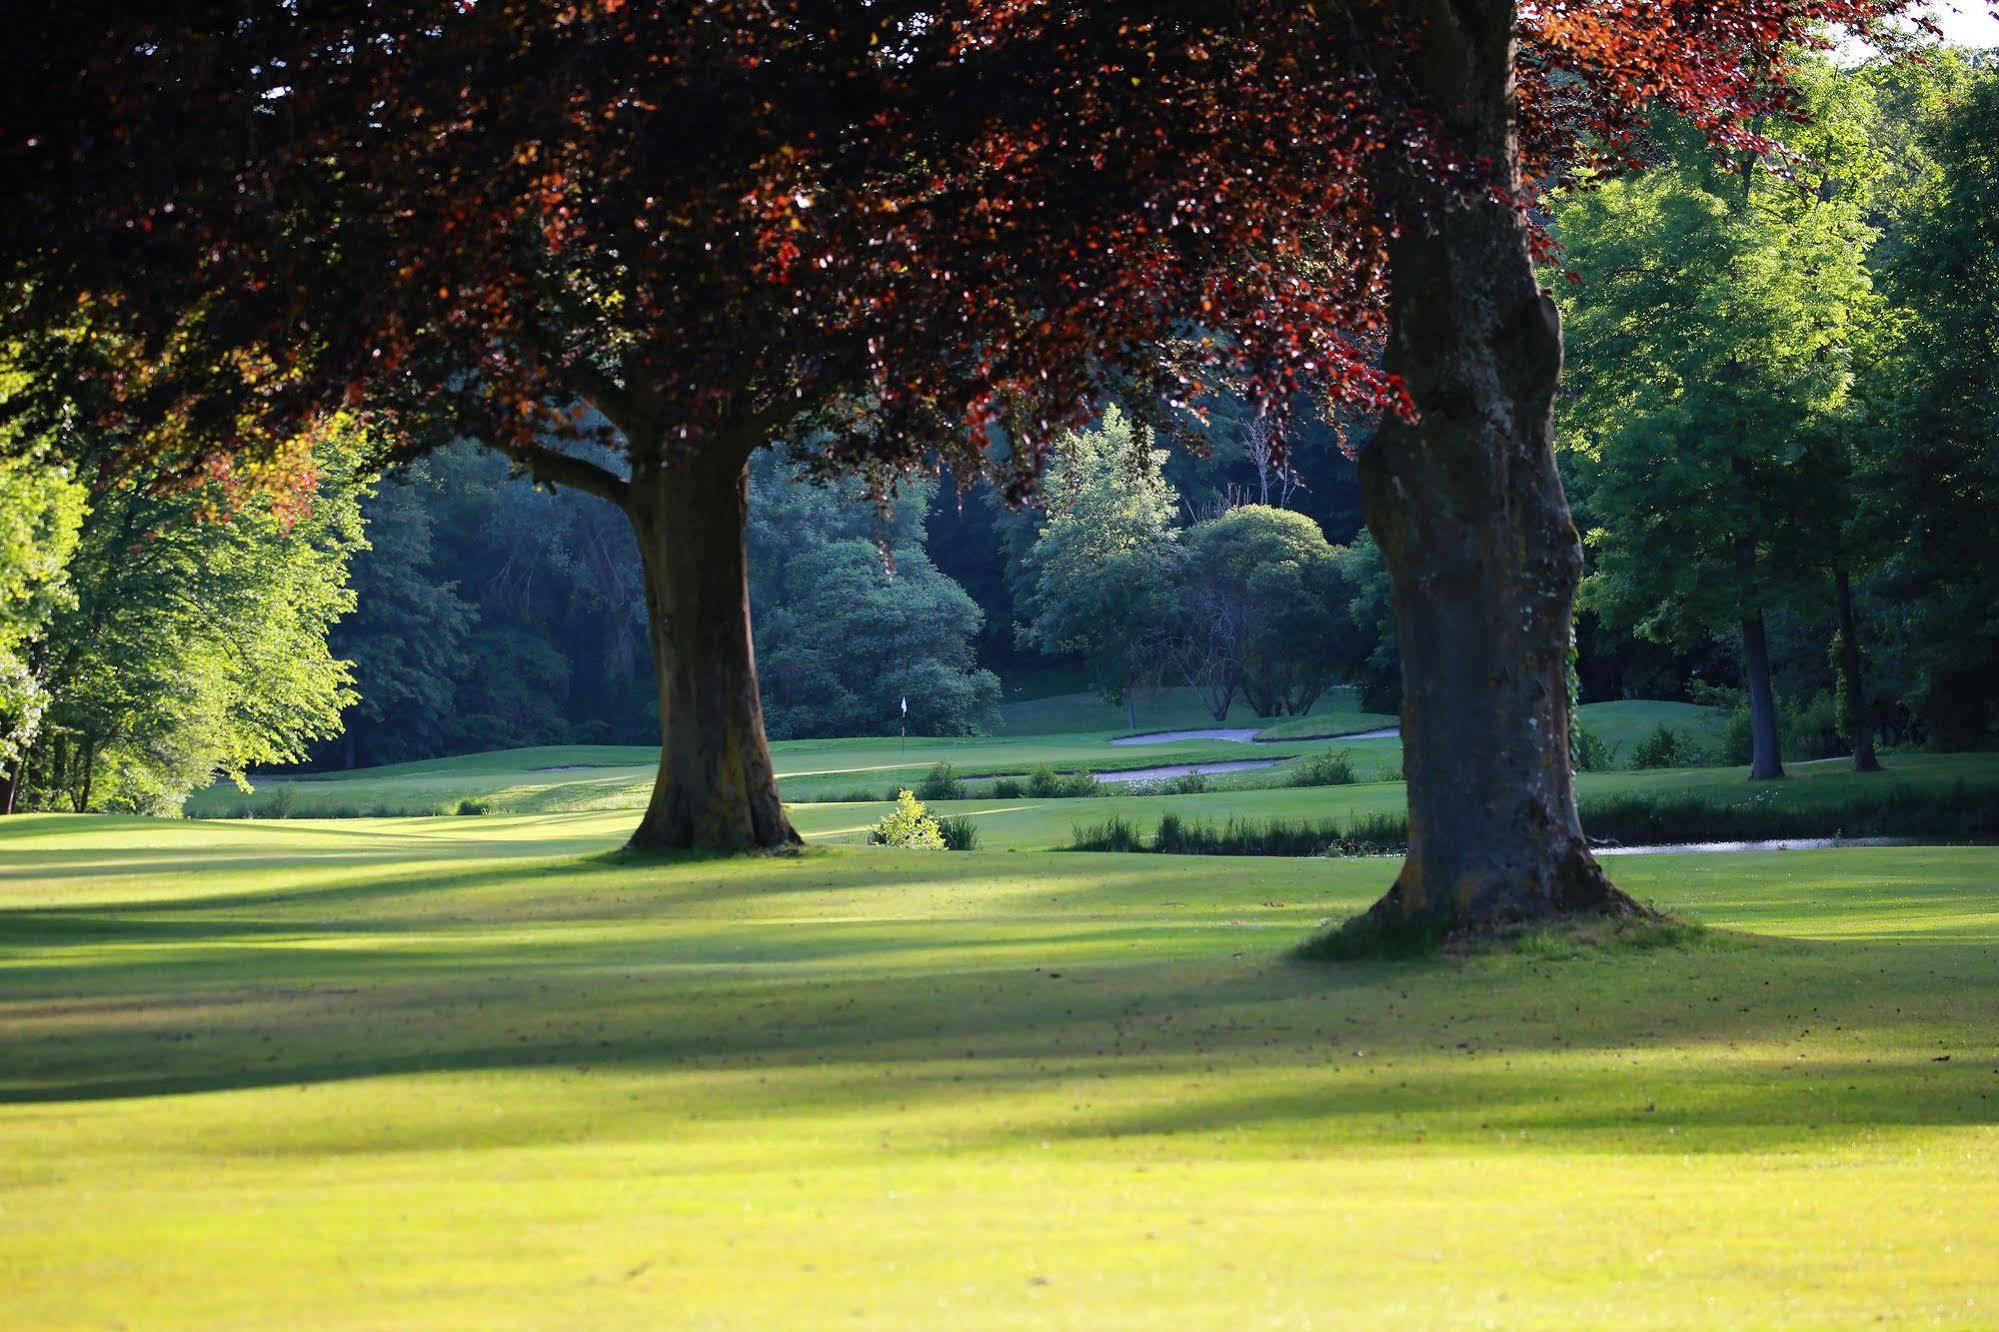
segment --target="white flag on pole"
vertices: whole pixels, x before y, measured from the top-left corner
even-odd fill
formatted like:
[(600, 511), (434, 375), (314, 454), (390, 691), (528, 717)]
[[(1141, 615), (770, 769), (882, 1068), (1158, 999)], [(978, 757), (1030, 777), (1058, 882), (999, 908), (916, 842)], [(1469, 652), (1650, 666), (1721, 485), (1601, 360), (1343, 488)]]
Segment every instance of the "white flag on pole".
[(907, 699), (905, 695), (901, 699), (901, 711), (902, 715), (906, 716), (908, 709)]

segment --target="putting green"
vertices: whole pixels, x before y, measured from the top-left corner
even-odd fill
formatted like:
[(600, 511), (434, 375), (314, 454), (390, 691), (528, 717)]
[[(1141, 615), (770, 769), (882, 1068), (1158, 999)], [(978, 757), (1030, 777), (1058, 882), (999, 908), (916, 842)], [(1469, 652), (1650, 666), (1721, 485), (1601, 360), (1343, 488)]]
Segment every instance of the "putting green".
[(1632, 860), (1615, 866), (1627, 887), (1731, 932), (1693, 950), (1566, 957), (1550, 947), (1469, 961), (1313, 968), (1280, 957), (1318, 921), (1357, 909), (1384, 884), (1384, 863), (827, 849), (792, 858), (638, 864), (599, 857), (630, 821), (619, 813), (525, 818), (196, 823), (31, 816), (0, 820), (0, 1319), (6, 1327), (1494, 1327), (1991, 1326), (1999, 1293), (1999, 852), (1895, 849)]

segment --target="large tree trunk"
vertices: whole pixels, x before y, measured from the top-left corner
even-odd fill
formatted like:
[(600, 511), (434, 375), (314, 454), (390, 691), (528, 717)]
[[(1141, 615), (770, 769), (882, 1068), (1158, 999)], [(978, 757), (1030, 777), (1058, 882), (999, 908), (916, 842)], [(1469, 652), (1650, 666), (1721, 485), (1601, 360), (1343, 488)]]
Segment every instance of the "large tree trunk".
[(1840, 624), (1839, 665), (1853, 747), (1853, 766), (1855, 771), (1865, 773), (1881, 771), (1875, 749), (1873, 721), (1863, 674), (1864, 668), (1849, 572), (1842, 566), (1834, 573)]
[(1771, 780), (1784, 778), (1770, 662), (1763, 613), (1759, 610), (1743, 617), (1741, 624), (1745, 674), (1750, 704), (1752, 739), (1751, 780)]
[[(1523, 218), (1505, 204), (1471, 198), (1448, 204), (1413, 196), (1392, 250), (1392, 327), (1385, 367), (1402, 377), (1420, 415), (1415, 423), (1389, 418), (1359, 461), (1365, 512), (1388, 568), (1403, 665), (1402, 736), (1409, 808), (1409, 852), (1393, 888), (1369, 913), (1386, 930), (1436, 936), (1576, 913), (1628, 914), (1643, 910), (1610, 883), (1589, 849), (1578, 818), (1570, 766), (1566, 657), (1583, 556), (1553, 453), (1552, 399), (1562, 359), (1555, 306), (1535, 281)], [(1495, 164), (1503, 187), (1515, 184), (1516, 146), (1510, 122), (1513, 5), (1492, 0), (1411, 0), (1427, 20), (1420, 71), (1438, 109), (1470, 154)]]
[(738, 850), (799, 845), (780, 801), (765, 731), (752, 648), (745, 545), (748, 491), (747, 450), (716, 446), (680, 457), (672, 466), (647, 465), (635, 471), (625, 500), (642, 556), (662, 737), (660, 763), (651, 802), (629, 845), (646, 850)]

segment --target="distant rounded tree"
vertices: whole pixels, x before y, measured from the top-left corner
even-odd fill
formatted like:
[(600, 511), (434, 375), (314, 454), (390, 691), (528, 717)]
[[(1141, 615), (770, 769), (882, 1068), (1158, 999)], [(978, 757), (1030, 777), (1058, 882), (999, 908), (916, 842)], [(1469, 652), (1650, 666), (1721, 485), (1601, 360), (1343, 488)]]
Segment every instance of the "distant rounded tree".
[(1304, 514), (1251, 504), (1185, 530), (1181, 615), (1194, 621), (1190, 631), (1198, 635), (1212, 618), (1231, 622), (1242, 695), (1259, 716), (1305, 715), (1328, 687), (1341, 682), (1344, 668), (1356, 655), (1357, 631), (1348, 612), (1351, 594), (1334, 548), (1314, 520)]

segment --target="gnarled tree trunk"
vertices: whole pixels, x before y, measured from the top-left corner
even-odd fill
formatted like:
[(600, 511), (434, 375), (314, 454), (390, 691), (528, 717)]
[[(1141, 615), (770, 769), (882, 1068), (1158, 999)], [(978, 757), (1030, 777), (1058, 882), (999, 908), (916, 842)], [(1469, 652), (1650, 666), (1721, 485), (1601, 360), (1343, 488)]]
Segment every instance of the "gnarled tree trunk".
[(716, 446), (679, 457), (670, 467), (648, 462), (636, 467), (623, 500), (641, 551), (662, 736), (660, 764), (649, 806), (629, 845), (646, 850), (741, 850), (799, 845), (780, 801), (764, 725), (752, 646), (745, 543), (748, 498), (747, 449)]
[[(1576, 808), (1569, 753), (1566, 657), (1583, 556), (1553, 453), (1552, 399), (1561, 364), (1560, 320), (1533, 273), (1525, 222), (1512, 207), (1480, 199), (1443, 202), (1413, 194), (1392, 252), (1392, 331), (1385, 364), (1405, 382), (1421, 418), (1388, 421), (1359, 459), (1365, 511), (1388, 568), (1404, 671), (1403, 726), (1411, 846), (1399, 877), (1370, 915), (1387, 930), (1438, 935), (1576, 913), (1630, 914), (1642, 910), (1610, 883), (1587, 846)], [(1494, 164), (1502, 186), (1516, 185), (1517, 152), (1511, 122), (1513, 4), (1496, 0), (1411, 0), (1425, 20), (1420, 74), (1441, 115), (1473, 156)]]

